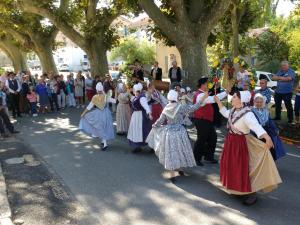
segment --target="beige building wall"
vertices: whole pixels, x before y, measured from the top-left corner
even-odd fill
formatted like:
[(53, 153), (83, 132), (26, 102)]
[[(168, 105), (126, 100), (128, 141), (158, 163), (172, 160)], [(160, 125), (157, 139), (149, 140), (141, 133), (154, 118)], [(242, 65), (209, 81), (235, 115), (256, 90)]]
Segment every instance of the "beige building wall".
[(181, 59), (180, 53), (176, 47), (169, 47), (164, 44), (161, 42), (157, 42), (156, 45), (156, 59), (158, 62), (160, 67), (162, 68), (163, 78), (167, 78), (168, 76), (168, 71), (171, 66), (172, 63), (175, 59), (177, 62), (178, 66), (182, 68)]

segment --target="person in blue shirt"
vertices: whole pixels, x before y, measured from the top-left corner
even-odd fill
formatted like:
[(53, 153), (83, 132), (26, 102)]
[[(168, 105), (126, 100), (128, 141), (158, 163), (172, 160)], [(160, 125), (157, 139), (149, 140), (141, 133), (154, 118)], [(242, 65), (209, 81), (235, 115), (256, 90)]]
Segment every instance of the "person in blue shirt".
[(260, 89), (256, 90), (255, 89), (255, 94), (259, 93), (263, 95), (265, 98), (266, 96), (266, 105), (267, 105), (271, 102), (271, 98), (273, 94), (273, 92), (267, 87), (267, 83), (268, 81), (266, 75), (261, 74), (259, 78), (260, 82), (259, 81), (260, 85)]
[(281, 104), (283, 99), (286, 109), (287, 109), (288, 123), (293, 123), (293, 108), (292, 103), (293, 87), (295, 79), (295, 72), (290, 67), (289, 69), (289, 64), (286, 60), (281, 63), (281, 70), (278, 71), (276, 75), (274, 75), (272, 79), (277, 82), (277, 87), (275, 91), (275, 97), (274, 95), (275, 103), (275, 107), (276, 115), (274, 119), (275, 120), (281, 120)]

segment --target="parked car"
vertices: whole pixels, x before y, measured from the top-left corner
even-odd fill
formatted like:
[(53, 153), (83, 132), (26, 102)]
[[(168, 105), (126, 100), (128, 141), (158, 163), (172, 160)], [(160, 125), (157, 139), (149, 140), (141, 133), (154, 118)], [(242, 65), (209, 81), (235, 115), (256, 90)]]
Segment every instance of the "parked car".
[(69, 72), (70, 70), (70, 66), (67, 64), (62, 64), (58, 66), (58, 70), (63, 72), (66, 71), (64, 72)]
[(259, 86), (259, 79), (261, 75), (265, 75), (267, 79), (268, 83), (267, 82), (267, 86), (273, 90), (275, 90), (277, 86), (277, 81), (274, 81), (272, 80), (273, 74), (269, 72), (260, 71), (256, 71), (257, 82), (257, 86)]

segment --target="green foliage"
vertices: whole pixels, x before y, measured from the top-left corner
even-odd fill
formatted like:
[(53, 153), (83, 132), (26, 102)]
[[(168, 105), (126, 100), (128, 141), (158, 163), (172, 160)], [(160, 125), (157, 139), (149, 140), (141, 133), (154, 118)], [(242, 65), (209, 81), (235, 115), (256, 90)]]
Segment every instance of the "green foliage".
[(130, 64), (134, 62), (135, 59), (139, 59), (140, 62), (145, 65), (147, 64), (151, 64), (154, 62), (155, 58), (155, 53), (154, 46), (145, 40), (139, 42), (132, 38), (130, 38), (120, 41), (120, 45), (112, 50), (110, 59), (113, 60), (121, 59), (121, 60), (125, 61), (126, 64)]
[(292, 66), (293, 67), (298, 69), (299, 71), (300, 65), (300, 28), (297, 28), (289, 33), (287, 42), (289, 46), (289, 61), (291, 62)]
[(275, 60), (279, 61), (288, 59), (289, 51), (289, 47), (285, 41), (281, 39), (279, 35), (277, 33), (270, 31), (265, 31), (258, 37), (257, 41), (258, 53), (257, 51), (258, 56), (258, 60), (262, 62), (262, 64), (267, 64)]

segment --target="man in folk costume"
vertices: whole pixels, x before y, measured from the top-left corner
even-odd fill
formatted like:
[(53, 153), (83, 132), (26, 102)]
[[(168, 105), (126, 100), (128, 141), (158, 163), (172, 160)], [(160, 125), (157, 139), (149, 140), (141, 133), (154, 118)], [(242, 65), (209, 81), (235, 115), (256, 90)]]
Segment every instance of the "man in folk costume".
[(102, 151), (106, 151), (108, 146), (107, 141), (115, 138), (113, 123), (111, 112), (108, 107), (108, 102), (116, 103), (116, 100), (105, 94), (103, 86), (100, 81), (96, 86), (97, 94), (93, 96), (92, 100), (81, 115), (81, 118), (79, 128), (85, 133), (93, 137), (97, 137), (101, 139), (101, 143)]
[[(196, 162), (198, 166), (203, 166), (202, 157), (205, 156), (205, 160), (211, 163), (217, 163), (218, 161), (214, 159), (215, 147), (216, 149), (217, 136), (215, 128), (213, 123), (214, 117), (214, 110), (212, 105), (215, 101), (213, 96), (210, 96), (204, 100), (200, 108), (194, 112), (194, 121), (197, 131), (197, 139), (194, 146), (194, 154)], [(208, 77), (203, 77), (198, 80), (198, 86), (199, 88), (197, 92), (195, 93), (193, 101), (194, 104), (200, 101), (204, 94), (208, 89), (207, 85), (208, 81)], [(223, 99), (227, 96), (227, 92), (223, 92), (217, 95), (219, 99)]]
[(151, 110), (148, 104), (147, 97), (146, 97), (144, 92), (143, 91), (143, 85), (140, 83), (133, 85), (133, 90), (135, 97), (132, 98), (132, 106), (133, 112), (130, 123), (127, 137), (131, 146), (134, 147), (133, 153), (136, 153), (142, 151), (142, 147), (148, 145), (145, 141), (150, 131), (152, 126), (151, 122), (152, 118), (153, 120)]

